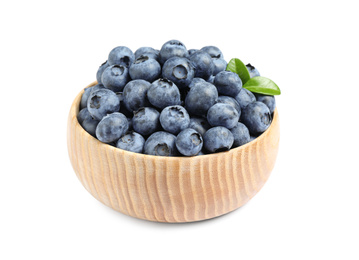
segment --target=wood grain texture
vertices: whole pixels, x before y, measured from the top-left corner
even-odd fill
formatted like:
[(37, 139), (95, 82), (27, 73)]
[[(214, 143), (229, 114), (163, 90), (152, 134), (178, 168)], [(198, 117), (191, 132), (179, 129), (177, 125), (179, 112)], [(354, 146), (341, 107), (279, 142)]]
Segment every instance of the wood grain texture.
[(250, 200), (261, 188), (267, 180), (274, 166), (279, 146), (279, 121), (277, 109), (275, 110), (272, 124), (269, 129), (253, 141), (247, 144), (229, 151), (215, 154), (191, 157), (162, 157), (133, 153), (102, 143), (90, 135), (79, 125), (77, 118), (82, 92), (75, 99), (68, 115), (67, 140), (69, 156), (74, 170), (78, 178), (83, 185), (97, 200), (118, 211), (137, 218), (161, 222), (192, 222), (216, 217), (234, 210), (240, 207)]

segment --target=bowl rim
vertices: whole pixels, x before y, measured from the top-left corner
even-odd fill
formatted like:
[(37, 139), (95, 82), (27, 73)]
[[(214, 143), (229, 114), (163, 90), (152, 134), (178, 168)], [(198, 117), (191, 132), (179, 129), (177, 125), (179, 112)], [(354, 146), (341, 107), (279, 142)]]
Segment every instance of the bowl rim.
[(235, 148), (229, 149), (231, 150), (216, 153), (200, 155), (201, 156), (158, 156), (132, 152), (118, 148), (114, 146), (100, 141), (96, 138), (91, 135), (82, 127), (78, 121), (77, 116), (80, 110), (80, 103), (82, 95), (85, 89), (96, 85), (99, 82), (95, 81), (86, 87), (81, 90), (79, 94), (75, 98), (71, 106), (70, 113), (70, 119), (75, 118), (75, 127), (80, 129), (81, 135), (83, 134), (94, 141), (97, 145), (102, 147), (105, 149), (112, 149), (115, 153), (127, 154), (130, 156), (134, 156), (142, 159), (149, 158), (147, 159), (168, 160), (176, 161), (181, 160), (195, 160), (200, 158), (202, 159), (206, 158), (210, 159), (220, 155), (230, 155), (246, 148), (251, 145), (254, 145), (262, 139), (266, 137), (271, 131), (270, 131), (273, 127), (273, 122), (278, 122), (278, 116), (277, 107), (274, 109), (271, 125), (260, 135), (253, 140), (245, 144)]

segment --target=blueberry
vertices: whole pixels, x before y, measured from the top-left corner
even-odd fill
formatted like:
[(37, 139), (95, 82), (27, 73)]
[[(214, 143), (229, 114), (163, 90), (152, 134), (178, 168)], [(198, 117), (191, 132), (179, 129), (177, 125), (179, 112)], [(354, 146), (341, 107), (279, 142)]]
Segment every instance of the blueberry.
[(249, 142), (250, 140), (250, 134), (248, 129), (243, 123), (237, 122), (237, 125), (229, 131), (233, 132), (232, 133), (234, 137), (233, 149), (235, 147), (237, 147), (243, 145)]
[(151, 82), (155, 80), (160, 76), (161, 72), (161, 67), (159, 63), (154, 59), (146, 55), (142, 55), (136, 59), (129, 69), (129, 74), (132, 79), (142, 79)]
[(218, 98), (218, 93), (216, 88), (213, 84), (206, 82), (200, 82), (193, 85), (187, 95), (185, 101), (185, 107), (188, 112), (193, 115), (203, 116), (206, 117), (208, 109), (216, 103)]
[(87, 108), (83, 108), (78, 114), (77, 118), (79, 123), (87, 132), (93, 136), (95, 136), (95, 134), (96, 128), (99, 122), (98, 120), (93, 119)]
[(99, 84), (102, 83), (102, 76), (103, 72), (109, 65), (108, 61), (104, 62), (98, 69), (97, 74), (96, 72), (96, 77), (97, 81)]
[(237, 101), (241, 108), (242, 109), (244, 109), (247, 105), (256, 101), (256, 98), (254, 94), (248, 90), (244, 88), (242, 88), (240, 92), (235, 96), (236, 101)]
[(160, 63), (163, 64), (169, 59), (173, 57), (188, 57), (188, 52), (184, 44), (181, 42), (177, 40), (171, 40), (163, 44), (159, 54), (160, 58)]
[(93, 117), (89, 116), (85, 118), (81, 124), (84, 129), (91, 135), (95, 137), (96, 135), (96, 131), (97, 125), (98, 125), (100, 121), (92, 118)]
[(83, 124), (82, 123), (86, 118), (91, 117), (91, 115), (88, 110), (87, 107), (82, 109), (81, 109), (78, 114), (77, 117), (79, 124)]
[(110, 143), (116, 141), (123, 135), (127, 132), (128, 128), (128, 121), (126, 117), (126, 116), (121, 113), (117, 112), (114, 113), (110, 114), (109, 114), (102, 118), (102, 119), (98, 124), (96, 130), (96, 136), (99, 141), (106, 143)]
[(134, 115), (132, 119), (132, 125), (134, 130), (142, 135), (146, 136), (151, 134), (159, 130), (160, 128), (160, 124), (159, 120), (160, 114), (156, 109), (149, 107), (143, 107), (134, 112)]
[(176, 138), (174, 135), (167, 132), (161, 131), (153, 133), (151, 136), (149, 136), (145, 143), (144, 150), (145, 154), (161, 156), (174, 156), (178, 155), (178, 152), (175, 144)]
[(213, 59), (214, 69), (213, 74), (214, 76), (218, 74), (220, 72), (225, 71), (227, 67), (227, 63), (224, 59), (220, 58), (219, 59), (213, 58), (212, 61)]
[(224, 71), (220, 72), (215, 76), (214, 83), (218, 90), (218, 93), (224, 95), (234, 97), (239, 93), (242, 87), (242, 82), (238, 75), (236, 73), (229, 71)]
[(271, 95), (267, 95), (259, 94), (256, 93), (254, 94), (257, 100), (265, 104), (269, 108), (271, 115), (274, 111), (276, 106), (275, 97)]
[(229, 129), (230, 129), (236, 126), (240, 116), (237, 110), (232, 106), (228, 104), (220, 103), (216, 103), (209, 109), (207, 115), (207, 119), (210, 125), (215, 126), (223, 126)]
[(208, 53), (211, 57), (211, 58), (220, 59), (220, 58), (223, 59), (223, 55), (219, 48), (214, 46), (206, 46), (201, 49), (201, 50)]
[(194, 77), (194, 69), (192, 65), (188, 59), (187, 58), (173, 57), (172, 57), (165, 62), (162, 68), (162, 77), (170, 80), (174, 82), (179, 88), (183, 88), (189, 85)]
[(126, 84), (126, 85), (123, 92), (124, 104), (129, 111), (135, 111), (142, 107), (149, 106), (149, 103), (147, 97), (147, 92), (151, 84), (151, 83), (148, 82), (144, 80), (139, 79), (137, 80), (133, 80)]
[(169, 106), (163, 109), (160, 115), (160, 123), (164, 130), (173, 134), (177, 134), (184, 129), (188, 127), (190, 122), (190, 118), (188, 113), (185, 109), (184, 107), (177, 105), (173, 106)]
[(87, 105), (88, 110), (92, 117), (97, 120), (101, 120), (106, 115), (114, 112), (118, 112), (120, 108), (120, 102), (118, 98), (114, 92), (110, 90), (106, 89), (99, 89), (99, 90), (92, 92), (89, 97)]
[(203, 141), (202, 137), (198, 132), (191, 128), (187, 128), (179, 133), (177, 136), (176, 141), (176, 147), (181, 154), (187, 156), (193, 156), (198, 154), (201, 150), (203, 145)]
[(226, 96), (219, 96), (217, 102), (217, 103), (221, 103), (228, 104), (234, 107), (238, 112), (240, 115), (241, 110), (240, 106), (236, 100), (232, 97)]
[(258, 76), (260, 76), (260, 74), (256, 68), (249, 63), (249, 64), (246, 65), (247, 68), (250, 74), (251, 79), (252, 78)]
[(195, 85), (201, 82), (204, 83), (202, 82), (206, 82), (203, 78), (195, 77), (191, 82), (188, 87), (190, 88)]
[(82, 109), (86, 107), (87, 107), (87, 102), (88, 98), (90, 95), (91, 91), (93, 87), (87, 87), (89, 88), (85, 88), (81, 98), (80, 105), (80, 109)]
[(188, 51), (188, 55), (191, 55), (197, 51), (199, 50), (197, 49), (191, 49), (189, 50)]
[(101, 80), (103, 85), (107, 88), (115, 92), (117, 92), (122, 91), (124, 87), (127, 83), (129, 79), (129, 72), (127, 68), (121, 65), (114, 65), (107, 67), (102, 74), (102, 76)]
[(197, 77), (202, 78), (206, 80), (213, 74), (214, 68), (214, 64), (211, 57), (207, 52), (201, 51), (197, 51), (190, 56), (189, 59), (192, 63), (193, 66), (195, 70), (195, 77)]
[(189, 128), (191, 128), (195, 130), (201, 134), (203, 136), (208, 129), (212, 127), (211, 126), (206, 119), (197, 117), (194, 117), (190, 118), (190, 123), (188, 127)]
[(133, 132), (128, 132), (128, 133), (124, 135), (117, 141), (116, 146), (118, 148), (132, 152), (138, 153), (142, 153), (144, 148), (145, 140), (141, 135), (137, 133), (132, 131)]
[(96, 85), (91, 87), (85, 88), (84, 92), (81, 98), (80, 105), (80, 109), (87, 107), (87, 105), (88, 99), (92, 92), (93, 92), (99, 89), (104, 88), (105, 88), (102, 84), (98, 84)]
[(227, 66), (227, 62), (225, 61), (222, 53), (219, 48), (218, 48), (214, 46), (205, 46), (207, 47), (203, 47), (201, 50), (206, 52), (211, 56), (214, 66), (213, 73), (211, 74), (216, 75), (220, 72), (225, 70)]
[(234, 140), (233, 134), (226, 128), (221, 126), (211, 128), (204, 134), (203, 138), (204, 142), (204, 147), (208, 152), (213, 153), (218, 152), (227, 151), (232, 147)]
[(150, 103), (154, 106), (160, 109), (162, 109), (168, 106), (175, 105), (180, 105), (181, 103), (181, 98), (179, 90), (177, 86), (171, 81), (167, 79), (159, 79), (155, 81), (154, 81), (149, 88), (147, 93), (147, 97)]
[(257, 101), (247, 105), (242, 111), (241, 120), (248, 128), (249, 131), (251, 135), (257, 136), (264, 132), (270, 126), (271, 122), (271, 114), (269, 109), (264, 103)]
[(109, 65), (122, 65), (126, 67), (129, 67), (133, 62), (135, 58), (135, 56), (131, 50), (127, 47), (123, 46), (119, 46), (111, 50), (111, 51), (109, 54), (108, 61)]
[(138, 49), (137, 49), (134, 55), (135, 55), (135, 59), (139, 58), (140, 56), (145, 55), (158, 61), (159, 61), (159, 50), (155, 50), (154, 48), (150, 47), (142, 47)]
[(250, 142), (255, 140), (257, 137), (253, 136), (250, 136)]

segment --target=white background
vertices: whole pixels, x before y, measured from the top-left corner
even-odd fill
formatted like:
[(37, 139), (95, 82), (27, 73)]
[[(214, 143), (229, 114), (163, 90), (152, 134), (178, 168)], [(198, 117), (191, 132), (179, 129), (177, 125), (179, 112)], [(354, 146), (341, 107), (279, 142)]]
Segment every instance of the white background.
[[(0, 259), (283, 259), (359, 259), (359, 149), (358, 131), (359, 113), (359, 66), (358, 15), (355, 1), (184, 1), (2, 1), (0, 5), (1, 46), (0, 51), (1, 76), (0, 101), (1, 126), (0, 199)], [(82, 88), (94, 81), (98, 66), (105, 61), (110, 50), (119, 45), (129, 46), (133, 51), (142, 46), (151, 46), (158, 49), (169, 39), (180, 39), (189, 49), (212, 45), (218, 46), (223, 52), (226, 60), (237, 57), (256, 66), (263, 76), (269, 77), (281, 87), (282, 95), (276, 98), (281, 124), (280, 148), (276, 165), (266, 185), (252, 200), (240, 209), (221, 217), (196, 223), (182, 224), (162, 224), (135, 219), (116, 212), (97, 201), (82, 187), (73, 170), (68, 157), (66, 143), (66, 131), (67, 117), (72, 101)]]

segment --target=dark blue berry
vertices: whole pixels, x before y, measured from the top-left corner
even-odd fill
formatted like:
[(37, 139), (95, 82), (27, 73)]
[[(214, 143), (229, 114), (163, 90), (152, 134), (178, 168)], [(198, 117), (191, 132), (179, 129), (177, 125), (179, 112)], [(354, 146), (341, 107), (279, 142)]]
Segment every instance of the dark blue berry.
[(144, 80), (138, 79), (140, 80), (133, 80), (126, 84), (126, 85), (123, 92), (123, 98), (124, 104), (129, 111), (135, 111), (142, 107), (149, 106), (149, 102), (147, 98), (147, 92), (151, 85), (152, 84)]
[(118, 148), (132, 152), (138, 153), (142, 153), (144, 148), (145, 140), (141, 135), (137, 133), (132, 131), (133, 132), (128, 132), (128, 133), (124, 135), (117, 141), (116, 146)]
[(103, 85), (107, 88), (115, 92), (119, 92), (123, 90), (124, 86), (126, 85), (129, 80), (129, 72), (127, 67), (120, 65), (112, 65), (108, 67), (103, 71), (101, 80)]
[(177, 86), (171, 81), (167, 79), (159, 79), (153, 82), (148, 90), (147, 95), (149, 102), (154, 106), (160, 109), (162, 109), (168, 106), (175, 105), (180, 105), (181, 103), (181, 98), (179, 90)]
[(269, 109), (264, 103), (257, 101), (247, 105), (242, 111), (241, 120), (247, 127), (251, 135), (257, 136), (264, 132), (270, 126), (271, 122), (271, 114)]
[(193, 66), (187, 58), (173, 57), (172, 57), (165, 62), (162, 68), (162, 77), (170, 80), (175, 83), (177, 87), (182, 88), (184, 88), (188, 86), (191, 82), (194, 77), (194, 73), (195, 73)]
[(203, 116), (206, 117), (208, 109), (217, 102), (218, 96), (217, 88), (213, 84), (206, 82), (199, 82), (193, 85), (190, 89), (185, 99), (185, 107), (188, 112), (193, 115)]
[(237, 110), (232, 106), (228, 104), (220, 103), (216, 103), (209, 109), (207, 115), (207, 119), (210, 125), (215, 126), (223, 126), (227, 128), (228, 129), (230, 129), (236, 126), (240, 116)]
[(134, 130), (142, 135), (146, 136), (151, 134), (159, 130), (160, 128), (160, 124), (159, 120), (160, 114), (156, 109), (149, 107), (143, 107), (134, 112), (134, 115), (132, 119), (132, 125)]
[(201, 50), (207, 53), (211, 56), (211, 58), (219, 59), (222, 58), (223, 60), (223, 55), (221, 51), (218, 47), (212, 46), (206, 46), (201, 49)]
[(98, 84), (96, 85), (91, 87), (85, 88), (84, 92), (81, 98), (80, 105), (80, 109), (87, 107), (87, 105), (88, 99), (92, 92), (96, 91), (97, 90), (105, 88), (102, 84)]
[(218, 93), (224, 95), (234, 97), (239, 93), (242, 87), (242, 82), (238, 75), (236, 73), (229, 71), (224, 71), (220, 72), (215, 76), (214, 83), (218, 90)]
[(132, 80), (133, 79), (141, 79), (145, 80), (149, 82), (153, 82), (154, 80), (158, 79), (161, 73), (161, 67), (159, 63), (154, 59), (144, 54), (144, 55), (139, 56), (130, 67), (129, 70), (129, 74)]
[(250, 134), (248, 128), (242, 123), (238, 122), (236, 126), (230, 130), (232, 132), (234, 139), (233, 148), (243, 145), (249, 142), (250, 140)]
[(225, 71), (227, 67), (227, 63), (224, 59), (220, 58), (219, 59), (213, 58), (212, 59), (214, 65), (214, 69), (213, 74), (215, 76), (220, 72)]
[(181, 42), (177, 40), (171, 40), (162, 45), (159, 55), (161, 64), (163, 64), (169, 59), (173, 57), (188, 57), (188, 52), (185, 45)]
[(129, 67), (133, 62), (135, 58), (135, 57), (132, 51), (127, 47), (123, 46), (119, 46), (111, 50), (111, 51), (109, 54), (108, 61), (109, 65), (122, 65), (126, 67)]
[(82, 123), (86, 118), (91, 116), (91, 115), (88, 110), (86, 106), (85, 108), (81, 109), (78, 114), (77, 117), (79, 123), (82, 124)]
[(102, 119), (98, 124), (96, 130), (96, 137), (102, 142), (106, 143), (110, 143), (116, 141), (123, 135), (127, 132), (128, 128), (128, 121), (126, 117), (126, 116), (121, 113), (117, 112), (116, 112), (103, 117)]
[(255, 93), (255, 94), (257, 101), (259, 101), (265, 104), (269, 109), (271, 113), (271, 115), (274, 111), (276, 106), (275, 97), (271, 95), (267, 95), (259, 94)]
[(202, 51), (198, 51), (189, 56), (189, 60), (191, 61), (193, 66), (195, 70), (195, 77), (203, 78), (203, 79), (207, 80), (213, 73), (214, 69), (214, 65), (211, 56), (206, 52)]
[(242, 109), (244, 109), (247, 105), (256, 101), (256, 98), (254, 94), (248, 90), (244, 88), (242, 88), (240, 92), (235, 96), (236, 101), (237, 101), (241, 108)]
[(175, 144), (176, 138), (174, 135), (167, 132), (161, 131), (153, 133), (151, 136), (149, 136), (145, 143), (144, 150), (145, 154), (161, 156), (175, 156), (179, 155), (178, 151)]
[(202, 78), (195, 77), (194, 79), (193, 77), (193, 79), (188, 87), (190, 88), (195, 85), (201, 82), (204, 83), (202, 82), (207, 82)]
[(84, 129), (91, 135), (95, 137), (96, 136), (96, 132), (97, 126), (98, 125), (100, 121), (92, 118), (91, 116), (87, 117), (86, 117), (81, 124)]
[(200, 133), (203, 136), (208, 129), (212, 127), (211, 126), (205, 118), (193, 117), (190, 118), (190, 123), (188, 127), (193, 129)]
[(178, 150), (182, 155), (189, 156), (193, 156), (198, 154), (201, 150), (203, 145), (203, 141), (202, 136), (198, 132), (191, 128), (187, 128), (179, 133), (177, 136), (176, 142), (176, 146)]
[(234, 107), (238, 112), (240, 115), (241, 110), (240, 106), (236, 100), (232, 97), (226, 96), (219, 96), (217, 102), (217, 103), (221, 103), (228, 104)]
[(105, 116), (114, 112), (118, 112), (120, 108), (120, 103), (119, 99), (113, 91), (106, 89), (100, 89), (91, 93), (88, 99), (87, 107), (89, 112), (95, 120), (100, 120)]
[(251, 79), (252, 78), (258, 76), (260, 76), (260, 74), (258, 70), (253, 66), (249, 63), (249, 64), (246, 65), (247, 68), (250, 74)]
[(211, 128), (204, 134), (203, 138), (204, 142), (204, 147), (209, 153), (213, 153), (218, 152), (227, 151), (232, 147), (234, 140), (233, 134), (227, 128), (220, 126), (215, 127)]
[(102, 75), (104, 71), (109, 65), (108, 61), (104, 62), (98, 69), (97, 74), (96, 72), (96, 77), (98, 84), (101, 84), (102, 82)]
[(140, 56), (145, 55), (158, 61), (159, 61), (159, 50), (155, 50), (154, 48), (150, 47), (142, 47), (138, 49), (137, 49), (134, 55), (135, 55), (135, 59), (139, 58)]
[(164, 130), (173, 134), (177, 134), (184, 129), (188, 127), (190, 122), (190, 118), (188, 113), (185, 109), (184, 107), (177, 105), (175, 106), (169, 106), (163, 109), (160, 115), (160, 123)]

